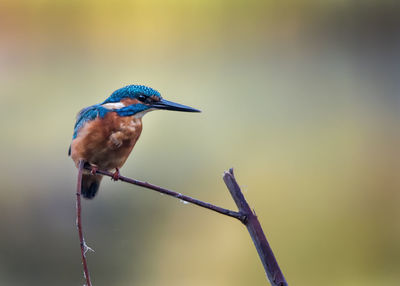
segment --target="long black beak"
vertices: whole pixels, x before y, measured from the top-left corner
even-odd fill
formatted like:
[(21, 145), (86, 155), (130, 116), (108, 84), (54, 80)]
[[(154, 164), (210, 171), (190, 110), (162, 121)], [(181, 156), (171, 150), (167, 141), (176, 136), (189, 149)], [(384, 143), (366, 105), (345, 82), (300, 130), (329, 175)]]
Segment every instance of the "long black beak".
[(183, 105), (169, 101), (165, 100), (166, 99), (162, 99), (159, 101), (151, 104), (151, 106), (158, 109), (162, 109), (175, 111), (188, 112), (201, 112), (201, 111), (188, 106)]

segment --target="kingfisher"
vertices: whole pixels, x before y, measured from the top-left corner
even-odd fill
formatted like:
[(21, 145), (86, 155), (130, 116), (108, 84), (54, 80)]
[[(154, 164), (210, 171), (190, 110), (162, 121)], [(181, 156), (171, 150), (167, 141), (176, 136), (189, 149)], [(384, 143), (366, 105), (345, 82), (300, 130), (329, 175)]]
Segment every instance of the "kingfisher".
[(82, 181), (82, 194), (84, 198), (91, 199), (95, 196), (99, 188), (102, 176), (95, 173), (99, 169), (110, 171), (115, 170), (112, 179), (118, 180), (119, 176), (119, 170), (124, 164), (139, 138), (142, 131), (142, 118), (147, 112), (155, 110), (168, 110), (186, 112), (201, 112), (191, 107), (165, 100), (158, 91), (149, 87), (142, 85), (128, 85), (113, 92), (106, 100), (101, 103), (84, 108), (78, 113), (73, 133), (72, 141), (68, 152), (77, 168), (81, 159), (91, 166), (92, 171), (84, 170)]

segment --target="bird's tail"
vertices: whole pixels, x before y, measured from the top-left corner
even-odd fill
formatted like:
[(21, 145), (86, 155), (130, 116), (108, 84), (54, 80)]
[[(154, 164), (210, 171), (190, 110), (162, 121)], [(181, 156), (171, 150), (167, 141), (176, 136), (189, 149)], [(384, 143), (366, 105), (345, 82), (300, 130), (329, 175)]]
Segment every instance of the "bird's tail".
[(82, 187), (81, 192), (83, 197), (87, 199), (93, 199), (96, 194), (99, 188), (101, 180), (103, 176), (100, 175), (84, 174), (82, 176)]

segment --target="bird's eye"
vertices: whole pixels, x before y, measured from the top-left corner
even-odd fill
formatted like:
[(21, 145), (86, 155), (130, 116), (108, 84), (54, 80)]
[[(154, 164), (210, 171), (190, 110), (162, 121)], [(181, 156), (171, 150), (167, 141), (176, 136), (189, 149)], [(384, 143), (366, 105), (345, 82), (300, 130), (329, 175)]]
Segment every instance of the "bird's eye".
[(140, 102), (145, 102), (146, 100), (146, 96), (144, 95), (140, 95), (136, 98), (138, 98), (138, 100), (142, 101)]

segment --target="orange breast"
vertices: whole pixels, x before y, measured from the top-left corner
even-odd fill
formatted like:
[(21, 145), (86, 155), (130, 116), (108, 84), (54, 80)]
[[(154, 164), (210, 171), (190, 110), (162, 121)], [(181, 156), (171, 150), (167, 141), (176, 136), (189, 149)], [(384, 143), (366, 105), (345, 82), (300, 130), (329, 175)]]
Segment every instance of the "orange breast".
[(80, 160), (84, 160), (100, 168), (109, 170), (122, 167), (131, 152), (141, 133), (142, 129), (142, 120), (133, 116), (127, 117), (119, 117), (116, 112), (108, 112), (104, 118), (98, 118), (85, 124), (71, 144), (71, 157), (77, 165)]

